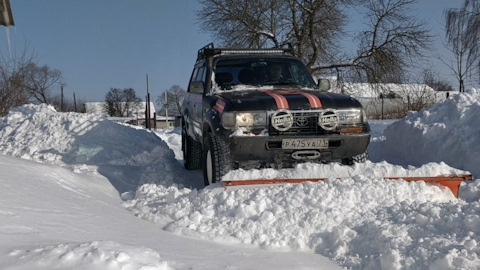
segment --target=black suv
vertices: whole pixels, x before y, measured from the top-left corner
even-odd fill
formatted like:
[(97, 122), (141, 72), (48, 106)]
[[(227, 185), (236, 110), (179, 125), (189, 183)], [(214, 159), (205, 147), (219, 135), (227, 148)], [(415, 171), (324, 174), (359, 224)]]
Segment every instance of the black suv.
[(348, 96), (328, 92), (330, 85), (329, 80), (320, 80), (316, 83), (302, 62), (291, 54), (291, 49), (232, 49), (214, 48), (212, 43), (198, 50), (198, 56), (182, 106), (182, 146), (185, 168), (190, 170), (203, 168), (205, 185), (220, 181), (228, 171), (238, 168), (274, 168), (291, 167), (300, 162), (313, 162), (324, 163), (334, 161), (352, 165), (354, 161), (363, 162), (369, 157), (366, 150), (370, 140), (369, 129), (362, 106), (358, 101)]

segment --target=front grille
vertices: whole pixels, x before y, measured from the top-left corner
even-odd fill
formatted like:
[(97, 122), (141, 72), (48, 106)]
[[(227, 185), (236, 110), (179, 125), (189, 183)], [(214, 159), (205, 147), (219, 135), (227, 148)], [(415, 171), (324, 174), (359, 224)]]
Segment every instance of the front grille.
[(284, 135), (317, 135), (332, 134), (336, 131), (329, 131), (323, 130), (318, 124), (319, 111), (312, 112), (298, 111), (291, 111), (293, 118), (293, 125), (289, 130), (285, 131), (279, 131), (270, 124), (269, 127), (269, 134), (273, 136)]

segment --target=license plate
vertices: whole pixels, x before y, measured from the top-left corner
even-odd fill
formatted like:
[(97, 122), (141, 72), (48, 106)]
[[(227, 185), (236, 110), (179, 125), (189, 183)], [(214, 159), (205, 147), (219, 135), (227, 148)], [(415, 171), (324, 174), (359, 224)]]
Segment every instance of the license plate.
[(282, 149), (321, 149), (328, 148), (328, 140), (322, 139), (283, 139), (282, 142)]

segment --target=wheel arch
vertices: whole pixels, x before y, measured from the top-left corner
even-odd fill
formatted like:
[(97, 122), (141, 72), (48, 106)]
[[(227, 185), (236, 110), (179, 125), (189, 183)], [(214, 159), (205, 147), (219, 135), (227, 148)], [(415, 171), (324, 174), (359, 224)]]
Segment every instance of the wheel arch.
[(223, 127), (221, 124), (221, 116), (217, 111), (213, 110), (210, 110), (205, 114), (205, 118), (203, 128), (203, 134), (213, 133), (216, 136), (222, 136)]

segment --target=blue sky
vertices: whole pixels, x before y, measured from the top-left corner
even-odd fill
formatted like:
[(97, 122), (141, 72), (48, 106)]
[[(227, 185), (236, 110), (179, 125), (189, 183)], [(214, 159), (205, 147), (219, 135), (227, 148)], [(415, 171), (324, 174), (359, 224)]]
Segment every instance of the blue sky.
[[(183, 1), (143, 0), (47, 0), (40, 1), (22, 0), (10, 0), (16, 27), (10, 28), (10, 37), (13, 50), (21, 52), (26, 41), (38, 57), (39, 63), (61, 70), (67, 84), (64, 89), (66, 96), (76, 94), (77, 98), (89, 101), (103, 101), (110, 88), (134, 88), (140, 97), (146, 97), (146, 74), (149, 74), (149, 88), (152, 97), (160, 95), (164, 90), (176, 84), (186, 87), (198, 49), (211, 41), (208, 34), (200, 32), (195, 21), (195, 10), (199, 8), (197, 2), (192, 0)], [(0, 43), (3, 55), (8, 55), (6, 35), (0, 32)]]
[[(66, 84), (64, 89), (66, 98), (72, 98), (75, 91), (77, 99), (89, 101), (103, 101), (106, 94), (111, 88), (134, 88), (141, 99), (146, 96), (146, 74), (149, 74), (149, 88), (153, 100), (167, 89), (176, 84), (186, 88), (198, 49), (212, 41), (209, 34), (201, 31), (196, 20), (195, 13), (200, 7), (196, 0), (47, 0), (41, 1), (23, 0), (10, 0), (16, 27), (9, 27), (12, 52), (20, 53), (27, 43), (30, 51), (34, 51), (40, 64), (62, 71)], [(458, 0), (420, 0), (416, 8), (420, 18), (427, 21), (434, 34), (443, 35), (443, 10), (448, 7), (458, 6), (464, 1)], [(8, 48), (7, 35), (0, 30), (0, 49), (4, 57), (8, 57)], [(353, 25), (360, 24), (360, 14), (353, 16)], [(442, 48), (441, 42), (437, 41), (437, 48)], [(439, 66), (438, 62), (433, 66)]]

